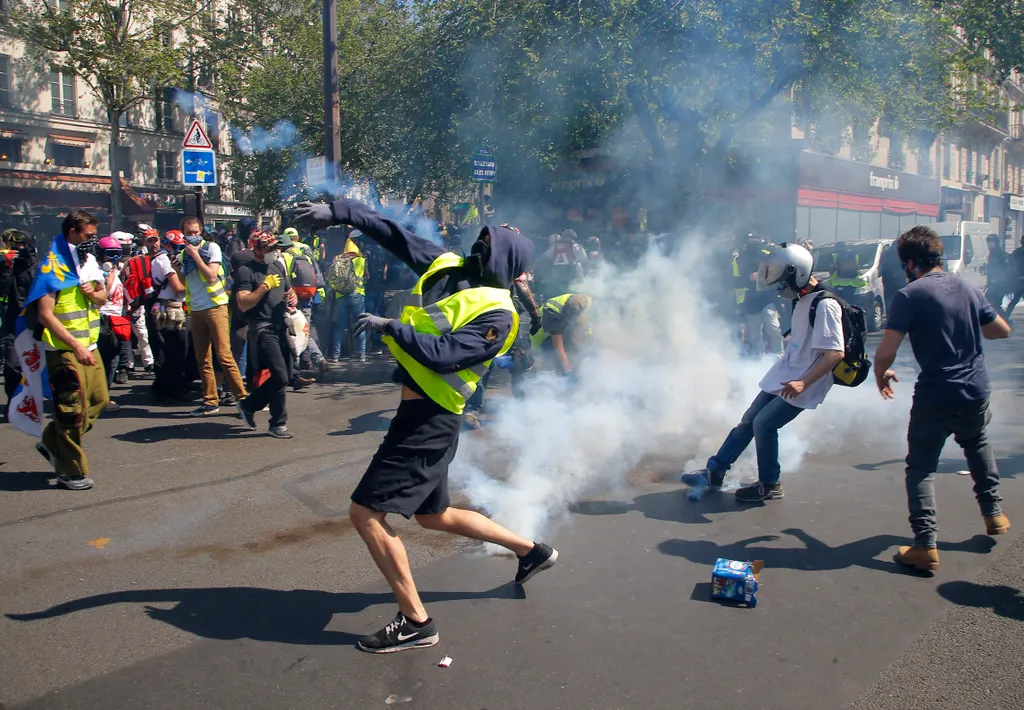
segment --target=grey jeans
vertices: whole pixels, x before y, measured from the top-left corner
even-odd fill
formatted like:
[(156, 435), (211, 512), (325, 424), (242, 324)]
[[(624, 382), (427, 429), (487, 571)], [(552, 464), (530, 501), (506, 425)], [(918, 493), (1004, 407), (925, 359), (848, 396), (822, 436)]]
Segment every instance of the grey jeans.
[(937, 535), (937, 515), (933, 483), (934, 476), (944, 444), (951, 434), (963, 449), (974, 484), (974, 492), (983, 516), (989, 517), (1000, 514), (999, 478), (992, 448), (987, 438), (986, 427), (990, 419), (989, 402), (987, 398), (976, 402), (954, 405), (933, 405), (913, 404), (908, 432), (908, 454), (906, 460), (906, 485), (910, 523), (914, 536), (914, 546), (935, 548)]

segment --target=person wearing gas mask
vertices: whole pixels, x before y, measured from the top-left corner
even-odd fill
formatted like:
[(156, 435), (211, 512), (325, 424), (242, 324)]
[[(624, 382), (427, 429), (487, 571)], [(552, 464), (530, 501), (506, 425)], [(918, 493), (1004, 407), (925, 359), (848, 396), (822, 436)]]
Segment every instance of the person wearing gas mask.
[(510, 293), (513, 280), (527, 269), (533, 250), (531, 241), (507, 228), (483, 226), (467, 258), (447, 251), (357, 201), (343, 198), (329, 205), (300, 204), (295, 217), (315, 228), (341, 224), (353, 227), (405, 262), (419, 276), (397, 320), (363, 313), (357, 319), (356, 333), (377, 330), (399, 364), (402, 398), (389, 430), (352, 495), (349, 516), (396, 596), (400, 610), (394, 620), (379, 631), (359, 639), (357, 647), (365, 652), (382, 653), (433, 646), (440, 637), (416, 590), (402, 542), (386, 519), (391, 512), (415, 518), (421, 526), (500, 545), (517, 555), (519, 563), (515, 579), (520, 585), (556, 563), (557, 551), (545, 544), (537, 544), (509, 531), (479, 513), (450, 507), (447, 470), (456, 452), (466, 401), (472, 396), (493, 359), (512, 348), (519, 322)]
[(286, 263), (281, 254), (281, 246), (276, 235), (268, 232), (257, 231), (252, 233), (250, 241), (255, 259), (240, 266), (237, 270), (234, 282), (234, 295), (239, 309), (246, 317), (248, 358), (256, 371), (269, 370), (269, 377), (245, 398), (238, 401), (235, 406), (247, 430), (256, 430), (255, 413), (270, 405), (269, 436), (289, 440), (294, 437), (287, 428), (286, 387), (292, 380), (295, 356), (288, 341), (285, 317), (288, 310), (296, 307), (299, 301), (290, 286)]
[[(709, 458), (705, 468), (681, 475), (682, 481), (693, 487), (689, 498), (698, 499), (705, 489), (717, 490), (722, 487), (727, 472), (751, 442), (755, 442), (758, 482), (738, 489), (734, 495), (739, 502), (754, 503), (783, 497), (778, 450), (778, 431), (804, 411), (821, 405), (833, 384), (832, 370), (846, 356), (841, 307), (835, 299), (815, 296), (825, 289), (811, 276), (813, 260), (811, 253), (800, 245), (783, 243), (772, 250), (758, 270), (757, 285), (760, 291), (776, 288), (783, 299), (796, 299), (792, 319), (792, 332), (781, 359), (775, 362), (760, 382), (760, 392), (715, 455)], [(815, 310), (813, 325), (810, 310), (813, 306)]]
[(150, 309), (147, 325), (151, 339), (154, 343), (155, 373), (152, 391), (157, 400), (174, 400), (187, 398), (187, 386), (185, 374), (185, 360), (187, 353), (187, 336), (184, 303), (187, 290), (181, 275), (176, 270), (177, 258), (186, 243), (179, 229), (166, 232), (151, 263), (152, 283), (157, 296), (156, 302)]
[(35, 449), (48, 460), (56, 473), (58, 484), (70, 490), (87, 490), (95, 484), (89, 476), (89, 464), (82, 446), (84, 436), (107, 406), (109, 397), (104, 368), (96, 353), (100, 329), (99, 308), (107, 299), (96, 258), (98, 240), (96, 236), (98, 220), (84, 211), (72, 210), (62, 224), (62, 235), (55, 236), (46, 260), (37, 273), (40, 278), (46, 273), (76, 271), (80, 280), (74, 285), (45, 293), (37, 301), (37, 319), (45, 354), (48, 380), (54, 404), (54, 418), (43, 431)]
[(35, 236), (13, 229), (4, 231), (2, 238), (5, 243), (9, 244), (14, 256), (10, 261), (10, 271), (0, 287), (0, 302), (3, 306), (0, 334), (2, 338), (2, 348), (6, 355), (4, 366), (4, 382), (8, 405), (20, 381), (20, 366), (14, 343), (14, 334), (15, 320), (25, 306), (28, 292), (34, 277), (37, 261), (37, 251)]

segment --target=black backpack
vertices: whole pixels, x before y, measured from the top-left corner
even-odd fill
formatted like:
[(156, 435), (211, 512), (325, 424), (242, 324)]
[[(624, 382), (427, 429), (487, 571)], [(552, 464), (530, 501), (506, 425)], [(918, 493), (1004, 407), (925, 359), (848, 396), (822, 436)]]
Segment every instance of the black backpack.
[(830, 291), (822, 290), (814, 294), (809, 313), (810, 326), (813, 332), (818, 302), (826, 298), (830, 298), (838, 302), (842, 311), (842, 322), (844, 341), (845, 356), (833, 369), (833, 379), (836, 385), (855, 388), (865, 381), (870, 373), (871, 365), (865, 351), (866, 315), (862, 308), (848, 303)]

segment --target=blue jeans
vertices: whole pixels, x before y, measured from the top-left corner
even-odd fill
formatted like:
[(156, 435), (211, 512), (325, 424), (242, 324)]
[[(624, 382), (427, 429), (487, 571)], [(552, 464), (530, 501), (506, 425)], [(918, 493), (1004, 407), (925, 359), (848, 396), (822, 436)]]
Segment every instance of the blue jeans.
[(788, 403), (780, 397), (761, 391), (743, 416), (740, 422), (729, 434), (717, 454), (708, 460), (707, 468), (715, 473), (721, 474), (728, 471), (752, 440), (754, 439), (759, 480), (766, 485), (774, 485), (780, 481), (781, 471), (778, 459), (778, 431), (798, 416), (803, 410)]
[[(333, 359), (341, 356), (342, 340), (344, 331), (349, 328), (357, 316), (364, 311), (365, 303), (365, 295), (352, 293), (347, 295), (336, 298), (334, 305), (335, 311), (330, 354)], [(366, 354), (366, 336), (364, 331), (353, 344), (355, 354)]]

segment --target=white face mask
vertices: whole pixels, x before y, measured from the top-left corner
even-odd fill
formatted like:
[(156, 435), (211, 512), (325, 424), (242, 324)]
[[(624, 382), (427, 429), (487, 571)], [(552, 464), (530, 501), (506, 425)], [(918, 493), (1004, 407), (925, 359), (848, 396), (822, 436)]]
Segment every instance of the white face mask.
[(270, 250), (264, 255), (263, 260), (266, 265), (273, 265), (277, 261), (278, 257), (278, 252), (275, 250)]

